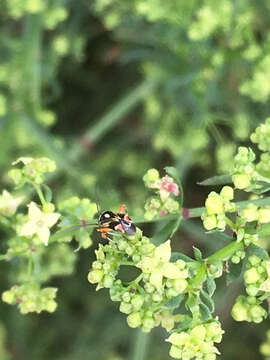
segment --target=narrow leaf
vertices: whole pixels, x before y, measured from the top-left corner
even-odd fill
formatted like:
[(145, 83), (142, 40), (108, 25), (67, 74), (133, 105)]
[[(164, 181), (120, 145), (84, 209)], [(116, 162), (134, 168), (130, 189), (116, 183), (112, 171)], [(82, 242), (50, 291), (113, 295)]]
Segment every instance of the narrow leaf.
[(209, 277), (207, 279), (207, 289), (210, 297), (211, 296), (214, 294), (214, 293), (216, 289), (216, 284), (214, 279)]
[(44, 184), (41, 185), (43, 186), (45, 193), (45, 198), (46, 202), (51, 202), (52, 198), (52, 192), (48, 185)]
[(204, 303), (200, 303), (199, 306), (200, 311), (202, 318), (203, 321), (206, 321), (212, 318), (212, 317), (211, 313), (209, 309)]
[(253, 244), (252, 243), (249, 247), (249, 249), (252, 253), (253, 254), (264, 260), (268, 260), (269, 259), (269, 255), (268, 254), (263, 248)]
[(210, 313), (214, 312), (215, 306), (214, 302), (210, 296), (205, 290), (201, 289), (201, 302), (205, 304), (209, 309)]
[(200, 250), (194, 246), (193, 247), (194, 256), (197, 261), (201, 261), (203, 257), (202, 258), (202, 254)]
[(185, 261), (186, 262), (195, 262), (195, 260), (182, 253), (178, 252), (173, 252), (171, 256), (171, 261), (174, 262), (175, 262), (180, 259)]
[(170, 309), (174, 309), (179, 307), (182, 302), (184, 298), (184, 294), (181, 294), (169, 300), (164, 306), (165, 308)]
[(232, 175), (223, 175), (219, 176), (216, 176), (209, 178), (197, 183), (199, 185), (205, 186), (220, 185), (228, 184), (232, 183)]
[(157, 245), (159, 245), (163, 243), (173, 236), (173, 235), (178, 228), (181, 221), (181, 217), (179, 215), (178, 219), (175, 219), (168, 222), (159, 232), (154, 235), (152, 239), (154, 244)]

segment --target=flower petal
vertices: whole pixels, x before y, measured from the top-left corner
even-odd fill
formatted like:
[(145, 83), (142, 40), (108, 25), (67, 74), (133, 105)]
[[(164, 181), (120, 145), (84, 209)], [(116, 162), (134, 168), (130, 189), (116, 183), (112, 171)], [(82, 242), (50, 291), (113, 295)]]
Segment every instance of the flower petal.
[(44, 226), (37, 228), (37, 233), (40, 240), (41, 240), (47, 247), (49, 238), (50, 234), (50, 231), (48, 227)]
[(160, 270), (156, 269), (157, 270), (154, 270), (150, 276), (150, 280), (149, 278), (150, 283), (156, 287), (158, 289), (160, 289), (162, 286), (162, 282), (163, 276)]
[(43, 219), (47, 227), (48, 225), (49, 229), (51, 227), (56, 223), (61, 215), (62, 214), (56, 213), (47, 213), (43, 215)]
[(159, 246), (155, 249), (155, 258), (161, 259), (162, 261), (166, 262), (170, 260), (171, 255), (171, 251), (170, 240), (167, 240), (167, 241)]
[(162, 275), (170, 279), (176, 279), (180, 278), (182, 274), (178, 267), (174, 264), (169, 262), (165, 263), (164, 263), (161, 268)]
[(42, 216), (42, 212), (41, 211), (38, 207), (35, 202), (31, 202), (28, 206), (29, 207), (28, 214), (30, 220), (33, 221), (37, 222), (37, 221), (41, 220)]
[(37, 227), (35, 222), (34, 221), (30, 221), (28, 222), (23, 225), (21, 230), (20, 233), (21, 236), (30, 236), (36, 233), (37, 231)]

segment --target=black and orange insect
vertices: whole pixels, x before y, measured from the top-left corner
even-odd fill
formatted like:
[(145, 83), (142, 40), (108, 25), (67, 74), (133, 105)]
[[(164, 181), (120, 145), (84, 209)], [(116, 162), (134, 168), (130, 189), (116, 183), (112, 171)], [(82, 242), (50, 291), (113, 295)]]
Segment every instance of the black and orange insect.
[(115, 213), (111, 211), (105, 211), (100, 214), (98, 221), (98, 227), (97, 231), (101, 233), (102, 238), (109, 240), (108, 233), (113, 230), (116, 231), (120, 231), (129, 235), (135, 234), (136, 232), (136, 227), (126, 212), (126, 207), (123, 203), (120, 207), (119, 212)]

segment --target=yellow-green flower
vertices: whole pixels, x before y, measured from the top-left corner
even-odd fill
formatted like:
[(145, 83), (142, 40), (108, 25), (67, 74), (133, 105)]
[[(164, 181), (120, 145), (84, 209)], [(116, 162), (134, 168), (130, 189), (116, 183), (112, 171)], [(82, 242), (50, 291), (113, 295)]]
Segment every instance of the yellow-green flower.
[(270, 292), (270, 261), (267, 261), (266, 266), (267, 273), (268, 277), (267, 278), (261, 285), (259, 289), (260, 290), (267, 292)]
[(159, 290), (162, 286), (162, 281), (164, 277), (171, 279), (176, 279), (181, 277), (181, 272), (179, 268), (175, 264), (170, 262), (171, 252), (170, 240), (169, 240), (154, 249), (153, 255), (144, 257), (141, 261), (137, 266), (142, 269), (143, 273), (149, 273), (150, 277), (149, 282), (153, 285)]
[(31, 202), (28, 206), (29, 208), (28, 213), (29, 221), (23, 225), (20, 234), (22, 236), (31, 236), (36, 234), (43, 243), (47, 246), (50, 234), (50, 229), (58, 220), (61, 215), (58, 213), (50, 212), (52, 213), (43, 213), (38, 207), (35, 202)]
[(3, 190), (2, 194), (0, 197), (0, 214), (6, 216), (10, 216), (14, 215), (16, 211), (18, 206), (20, 205), (24, 198), (22, 196), (16, 198), (11, 195), (8, 191), (4, 190)]

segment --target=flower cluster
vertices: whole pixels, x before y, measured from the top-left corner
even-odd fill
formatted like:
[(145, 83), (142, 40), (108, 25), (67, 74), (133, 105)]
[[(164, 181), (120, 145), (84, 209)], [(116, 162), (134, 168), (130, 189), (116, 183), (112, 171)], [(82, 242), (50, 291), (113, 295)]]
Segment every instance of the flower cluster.
[[(106, 245), (99, 245), (99, 249), (95, 251), (96, 253), (96, 258), (88, 275), (88, 279), (90, 283), (97, 284), (97, 290), (104, 287), (109, 288), (112, 301), (120, 301), (120, 311), (128, 315), (127, 322), (130, 327), (141, 327), (144, 332), (148, 332), (154, 327), (160, 324), (167, 329), (171, 329), (175, 321), (177, 321), (177, 316), (173, 315), (172, 309), (166, 309), (166, 305), (170, 300), (187, 291), (189, 273), (186, 262), (182, 260), (178, 260), (174, 263), (170, 261), (171, 253), (170, 240), (157, 247), (153, 245), (147, 237), (143, 236), (141, 231), (137, 227), (137, 231), (135, 235), (129, 235), (121, 234), (121, 238), (117, 238)], [(141, 270), (141, 273), (132, 281), (127, 284), (122, 282), (117, 276), (121, 265), (130, 265)]]
[(18, 304), (21, 313), (24, 314), (32, 312), (40, 313), (42, 311), (54, 312), (57, 306), (55, 300), (57, 289), (52, 287), (49, 287), (41, 289), (38, 284), (34, 283), (27, 283), (20, 286), (14, 286), (9, 290), (5, 291), (2, 295), (2, 300), (9, 304)]
[(259, 323), (263, 321), (263, 319), (267, 317), (267, 311), (260, 305), (260, 301), (254, 296), (245, 296), (242, 295), (238, 296), (234, 305), (232, 309), (232, 317), (237, 321), (245, 321)]
[(224, 186), (219, 194), (213, 191), (209, 194), (206, 200), (205, 205), (205, 211), (202, 215), (203, 224), (206, 230), (211, 230), (215, 229), (224, 230), (226, 226), (226, 219), (225, 212), (235, 212), (235, 204), (231, 201), (234, 197), (234, 192), (232, 188), (228, 186)]
[(262, 284), (264, 283), (267, 277), (267, 261), (264, 260), (255, 255), (251, 255), (248, 259), (248, 261), (246, 265), (246, 271), (245, 269), (244, 277), (246, 288), (248, 295), (252, 296), (256, 296), (261, 289)]
[(174, 182), (173, 178), (167, 175), (161, 178), (160, 177), (159, 172), (155, 169), (151, 169), (144, 175), (143, 179), (147, 187), (154, 190), (158, 196), (152, 197), (148, 199), (145, 205), (145, 218), (150, 220), (157, 216), (162, 216), (179, 211), (179, 203), (169, 195), (178, 196), (180, 193), (178, 185)]
[(235, 188), (240, 189), (246, 189), (255, 184), (258, 179), (258, 174), (256, 170), (256, 167), (254, 162), (256, 157), (252, 149), (245, 147), (239, 147), (238, 152), (235, 157), (233, 176), (233, 181)]
[(38, 158), (34, 159), (30, 157), (21, 157), (11, 164), (14, 165), (23, 164), (22, 168), (18, 169), (13, 169), (9, 171), (9, 175), (17, 186), (21, 186), (27, 182), (31, 182), (37, 184), (41, 184), (45, 181), (44, 174), (46, 173), (55, 171), (56, 165), (54, 161), (47, 158)]
[(189, 360), (194, 358), (198, 359), (211, 360), (216, 360), (216, 354), (220, 354), (218, 350), (214, 345), (214, 343), (220, 343), (222, 338), (223, 331), (219, 322), (217, 320), (204, 324), (198, 325), (187, 331), (183, 331), (179, 333), (175, 332), (171, 334), (167, 341), (172, 344), (170, 351), (170, 357), (177, 359)]
[(262, 124), (256, 128), (255, 132), (251, 134), (251, 138), (250, 136), (252, 142), (258, 144), (258, 147), (261, 151), (266, 152), (270, 152), (270, 118), (267, 118), (264, 124)]

